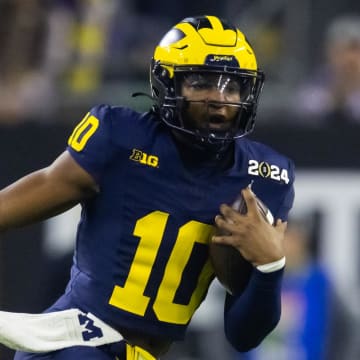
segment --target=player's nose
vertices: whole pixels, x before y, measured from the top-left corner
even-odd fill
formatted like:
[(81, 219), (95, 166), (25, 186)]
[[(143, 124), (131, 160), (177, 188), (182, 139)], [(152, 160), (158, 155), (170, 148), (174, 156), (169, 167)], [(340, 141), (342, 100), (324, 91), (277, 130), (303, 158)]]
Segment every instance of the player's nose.
[[(213, 87), (213, 88), (209, 90), (208, 96), (208, 100), (211, 105), (215, 107), (220, 107), (225, 106), (222, 104), (221, 103), (226, 101), (226, 97), (223, 91), (222, 90), (215, 87)], [(215, 103), (211, 104), (212, 100)]]

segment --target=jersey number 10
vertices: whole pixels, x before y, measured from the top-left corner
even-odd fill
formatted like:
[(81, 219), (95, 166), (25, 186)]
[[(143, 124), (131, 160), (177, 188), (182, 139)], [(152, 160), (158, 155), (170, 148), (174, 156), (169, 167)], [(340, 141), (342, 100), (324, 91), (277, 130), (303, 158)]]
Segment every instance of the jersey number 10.
[[(195, 242), (207, 244), (213, 231), (213, 226), (192, 220), (180, 227), (176, 241), (166, 265), (163, 277), (152, 306), (157, 318), (161, 321), (178, 324), (187, 324), (201, 302), (213, 276), (213, 270), (208, 260), (198, 275), (197, 285), (188, 304), (178, 304), (173, 302), (177, 290), (182, 280), (183, 273), (192, 253)], [(143, 316), (149, 305), (151, 299), (144, 294), (150, 275), (158, 253), (168, 219), (169, 214), (161, 211), (154, 211), (137, 221), (133, 235), (140, 237), (140, 241), (133, 259), (127, 279), (123, 287), (115, 285), (109, 303), (114, 306), (138, 315)]]

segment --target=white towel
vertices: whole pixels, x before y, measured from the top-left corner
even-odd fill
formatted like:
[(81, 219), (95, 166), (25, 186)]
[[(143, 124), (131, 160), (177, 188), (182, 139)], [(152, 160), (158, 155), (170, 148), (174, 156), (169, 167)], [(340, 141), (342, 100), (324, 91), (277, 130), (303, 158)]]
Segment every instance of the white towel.
[(121, 341), (123, 338), (120, 333), (90, 313), (84, 313), (77, 309), (70, 309), (62, 311), (40, 314), (17, 313), (0, 311), (0, 342), (11, 349), (32, 352), (46, 352), (53, 351), (73, 346), (89, 346), (93, 347), (116, 342)]

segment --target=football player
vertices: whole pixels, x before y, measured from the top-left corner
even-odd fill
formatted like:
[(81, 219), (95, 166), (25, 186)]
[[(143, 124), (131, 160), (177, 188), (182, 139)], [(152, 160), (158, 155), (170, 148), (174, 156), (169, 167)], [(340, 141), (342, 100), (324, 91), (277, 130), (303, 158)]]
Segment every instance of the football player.
[[(167, 351), (172, 342), (182, 339), (194, 313), (205, 297), (214, 275), (207, 248), (211, 241), (235, 246), (254, 267), (248, 286), (241, 294), (227, 295), (224, 311), (224, 326), (227, 339), (238, 351), (246, 351), (258, 345), (276, 325), (280, 316), (280, 291), (284, 262), (283, 240), (288, 213), (294, 201), (294, 169), (292, 161), (263, 144), (252, 141), (245, 137), (253, 130), (258, 100), (265, 77), (258, 68), (255, 54), (242, 32), (230, 23), (214, 16), (187, 17), (171, 29), (156, 46), (150, 70), (152, 109), (144, 114), (121, 106), (98, 105), (90, 110), (72, 132), (66, 150), (48, 167), (29, 174), (0, 192), (0, 227), (2, 231), (54, 216), (80, 203), (82, 208), (70, 281), (63, 295), (43, 314), (17, 314), (0, 312), (0, 341), (13, 348), (23, 350), (16, 353), (15, 360), (143, 359), (154, 360)], [(254, 195), (248, 187), (249, 182), (256, 194), (269, 208), (277, 220), (274, 227), (261, 217)], [(248, 209), (247, 215), (241, 215), (228, 206), (238, 195), (242, 188)], [(214, 224), (228, 232), (226, 236), (214, 236)]]

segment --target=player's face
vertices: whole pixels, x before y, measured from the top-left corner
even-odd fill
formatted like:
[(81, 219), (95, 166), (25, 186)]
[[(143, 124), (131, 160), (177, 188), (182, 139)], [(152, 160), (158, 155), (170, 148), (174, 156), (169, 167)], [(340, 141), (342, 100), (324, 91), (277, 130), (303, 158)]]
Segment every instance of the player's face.
[(229, 131), (233, 123), (238, 116), (239, 110), (239, 105), (241, 101), (241, 86), (238, 78), (230, 75), (203, 73), (192, 73), (184, 76), (181, 87), (181, 95), (185, 98), (186, 102), (182, 115), (184, 121), (188, 127), (222, 133)]

